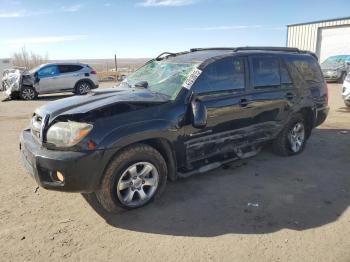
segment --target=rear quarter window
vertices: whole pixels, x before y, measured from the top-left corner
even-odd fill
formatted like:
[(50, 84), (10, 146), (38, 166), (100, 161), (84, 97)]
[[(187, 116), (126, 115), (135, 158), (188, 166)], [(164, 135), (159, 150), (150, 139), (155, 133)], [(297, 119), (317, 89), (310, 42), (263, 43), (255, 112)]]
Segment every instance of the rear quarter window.
[(288, 62), (295, 67), (297, 71), (301, 74), (305, 81), (311, 83), (317, 82), (318, 83), (322, 83), (324, 82), (323, 78), (322, 73), (318, 64), (317, 60), (310, 56), (304, 55), (306, 56), (292, 56), (288, 57)]

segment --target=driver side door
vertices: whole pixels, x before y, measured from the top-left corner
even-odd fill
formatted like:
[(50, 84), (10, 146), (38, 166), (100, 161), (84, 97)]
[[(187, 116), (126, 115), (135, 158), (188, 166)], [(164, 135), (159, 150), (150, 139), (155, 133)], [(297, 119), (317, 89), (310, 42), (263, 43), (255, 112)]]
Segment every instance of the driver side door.
[(37, 72), (37, 76), (38, 80), (35, 87), (38, 93), (50, 93), (55, 92), (59, 90), (59, 87), (57, 86), (57, 82), (59, 75), (58, 67), (55, 65), (49, 65), (42, 68)]

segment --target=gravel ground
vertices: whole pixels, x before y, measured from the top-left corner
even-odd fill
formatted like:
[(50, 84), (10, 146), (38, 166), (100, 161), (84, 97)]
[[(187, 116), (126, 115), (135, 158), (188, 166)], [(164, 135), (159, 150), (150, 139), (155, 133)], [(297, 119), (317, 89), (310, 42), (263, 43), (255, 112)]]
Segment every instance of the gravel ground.
[(303, 154), (294, 157), (286, 158), (275, 156), (267, 148), (257, 156), (243, 162), (238, 162), (205, 174), (169, 183), (161, 199), (144, 208), (110, 216), (94, 206), (93, 200), (86, 201), (82, 195), (47, 191), (41, 188), (36, 191), (36, 184), (24, 171), (19, 162), (19, 135), (22, 129), (27, 126), (33, 110), (48, 101), (66, 96), (45, 96), (34, 102), (12, 101), (0, 103), (0, 261), (7, 261), (89, 261), (296, 261), (350, 261), (350, 211), (348, 207), (350, 202), (350, 109), (345, 107), (340, 97), (341, 85), (329, 84), (331, 110), (327, 121), (314, 131)]

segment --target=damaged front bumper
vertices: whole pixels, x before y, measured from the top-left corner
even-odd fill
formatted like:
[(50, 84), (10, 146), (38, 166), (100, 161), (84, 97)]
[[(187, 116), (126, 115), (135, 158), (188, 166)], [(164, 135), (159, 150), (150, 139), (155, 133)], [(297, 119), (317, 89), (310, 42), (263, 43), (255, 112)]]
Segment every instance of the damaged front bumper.
[[(20, 139), (20, 144), (21, 160), (22, 164), (28, 173), (34, 178), (38, 185), (46, 189), (59, 191), (72, 192), (93, 192), (98, 189), (104, 168), (106, 163), (105, 158), (108, 152), (99, 150), (88, 152), (79, 152), (67, 151), (49, 150), (45, 148), (33, 139), (30, 129), (27, 129), (22, 132)], [(58, 181), (56, 177), (57, 171), (64, 175), (64, 181)]]
[(1, 88), (2, 86), (2, 91), (4, 91), (4, 95), (8, 97), (10, 97), (13, 93), (18, 92), (20, 91), (21, 75), (21, 73), (20, 72), (16, 72), (4, 76), (2, 79)]

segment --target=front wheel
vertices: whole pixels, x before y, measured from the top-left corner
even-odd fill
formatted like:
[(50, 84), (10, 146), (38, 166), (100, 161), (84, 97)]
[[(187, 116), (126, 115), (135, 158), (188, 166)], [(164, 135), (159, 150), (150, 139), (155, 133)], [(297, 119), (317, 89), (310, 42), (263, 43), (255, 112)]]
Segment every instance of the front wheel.
[(350, 101), (344, 101), (345, 105), (348, 107), (350, 107)]
[(159, 152), (152, 147), (144, 144), (138, 144), (129, 147), (123, 150), (115, 157), (109, 165), (105, 173), (100, 190), (95, 193), (100, 204), (109, 212), (116, 212), (120, 210), (120, 208), (129, 209), (139, 208), (151, 202), (156, 197), (160, 195), (166, 185), (167, 175), (167, 169), (165, 161)]
[(305, 120), (301, 114), (297, 114), (292, 117), (288, 123), (278, 136), (273, 142), (273, 149), (276, 154), (283, 156), (288, 156), (295, 155), (300, 153), (304, 150), (307, 138), (305, 124)]
[(37, 94), (38, 95), (36, 91), (33, 87), (29, 86), (23, 86), (20, 91), (20, 97), (24, 100), (33, 100), (37, 98)]

